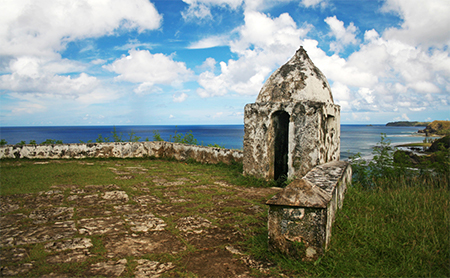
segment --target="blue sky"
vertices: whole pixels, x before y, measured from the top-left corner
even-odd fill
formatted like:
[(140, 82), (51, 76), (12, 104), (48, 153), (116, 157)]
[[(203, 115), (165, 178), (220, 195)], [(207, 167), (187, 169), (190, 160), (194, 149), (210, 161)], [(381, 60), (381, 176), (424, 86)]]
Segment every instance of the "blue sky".
[(77, 125), (174, 125), (197, 124), (243, 124), (243, 112), (245, 104), (254, 102), (263, 84), (270, 74), (292, 57), (299, 47), (303, 46), (314, 63), (327, 77), (331, 86), (335, 102), (341, 106), (341, 124), (375, 124), (401, 120), (424, 121), (450, 119), (450, 59), (449, 55), (450, 33), (450, 1), (446, 0), (152, 0), (40, 0), (3, 0), (0, 4), (0, 126)]

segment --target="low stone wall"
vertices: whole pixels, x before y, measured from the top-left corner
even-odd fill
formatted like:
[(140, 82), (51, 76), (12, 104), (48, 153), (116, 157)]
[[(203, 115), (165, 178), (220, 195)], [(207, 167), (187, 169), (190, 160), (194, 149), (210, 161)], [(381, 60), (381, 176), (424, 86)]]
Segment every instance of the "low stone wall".
[(192, 159), (198, 162), (210, 164), (214, 164), (222, 162), (228, 164), (232, 162), (242, 162), (243, 154), (241, 150), (226, 149), (174, 143), (162, 141), (149, 141), (147, 142), (126, 142), (104, 143), (54, 144), (56, 145), (8, 145), (0, 147), (0, 159), (9, 158), (48, 159), (65, 159), (74, 158), (78, 159), (85, 158), (128, 158), (141, 157), (172, 158), (182, 161)]
[(272, 251), (276, 250), (290, 256), (297, 257), (307, 260), (314, 260), (324, 253), (330, 242), (332, 226), (337, 209), (342, 207), (347, 184), (351, 183), (352, 172), (350, 164), (345, 161), (334, 161), (315, 167), (302, 178), (292, 181), (288, 186), (268, 201), (269, 209), (268, 221), (269, 247)]

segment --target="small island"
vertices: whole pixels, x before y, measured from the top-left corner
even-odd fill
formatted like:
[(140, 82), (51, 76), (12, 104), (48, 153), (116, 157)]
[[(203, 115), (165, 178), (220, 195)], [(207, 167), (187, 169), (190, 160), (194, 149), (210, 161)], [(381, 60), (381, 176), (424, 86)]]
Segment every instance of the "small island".
[(388, 126), (426, 126), (431, 123), (430, 122), (426, 122), (410, 121), (398, 121), (394, 122), (389, 122), (385, 125)]

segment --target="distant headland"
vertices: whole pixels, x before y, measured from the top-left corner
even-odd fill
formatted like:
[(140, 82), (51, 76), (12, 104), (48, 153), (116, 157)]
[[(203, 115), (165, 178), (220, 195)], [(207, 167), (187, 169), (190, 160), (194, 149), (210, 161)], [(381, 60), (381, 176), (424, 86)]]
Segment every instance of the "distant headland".
[(421, 130), (418, 130), (418, 133), (423, 133), (427, 136), (435, 135), (440, 136), (450, 135), (450, 121), (442, 121), (436, 120), (432, 122), (405, 121), (391, 122), (390, 122), (385, 125), (388, 126), (425, 126), (425, 129)]
[(441, 135), (445, 136), (446, 135), (450, 135), (450, 121), (440, 121), (436, 120), (428, 124), (424, 130), (420, 130), (417, 132), (421, 133), (425, 133), (428, 137), (428, 135)]
[(426, 126), (431, 123), (430, 122), (426, 122), (410, 121), (398, 121), (394, 122), (389, 122), (385, 125), (388, 126)]

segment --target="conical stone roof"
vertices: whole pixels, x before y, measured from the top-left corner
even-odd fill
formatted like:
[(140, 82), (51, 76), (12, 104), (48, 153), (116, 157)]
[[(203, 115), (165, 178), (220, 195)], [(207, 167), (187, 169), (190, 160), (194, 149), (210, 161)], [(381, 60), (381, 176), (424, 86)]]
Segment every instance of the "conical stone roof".
[(326, 103), (334, 103), (330, 87), (326, 78), (322, 72), (315, 66), (307, 54), (303, 47), (300, 47), (289, 61), (274, 72), (268, 79), (262, 88), (257, 98), (256, 103), (269, 102), (281, 102), (316, 101)]

